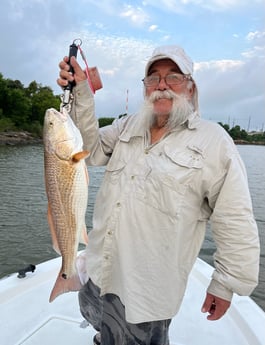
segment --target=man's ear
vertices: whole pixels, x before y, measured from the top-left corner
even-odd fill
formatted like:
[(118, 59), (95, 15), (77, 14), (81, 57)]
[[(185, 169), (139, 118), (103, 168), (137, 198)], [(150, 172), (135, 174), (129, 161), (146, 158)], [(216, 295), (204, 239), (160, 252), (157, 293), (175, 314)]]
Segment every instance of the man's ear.
[(190, 80), (187, 85), (187, 93), (188, 99), (192, 99), (193, 93), (194, 95), (195, 86), (194, 82)]

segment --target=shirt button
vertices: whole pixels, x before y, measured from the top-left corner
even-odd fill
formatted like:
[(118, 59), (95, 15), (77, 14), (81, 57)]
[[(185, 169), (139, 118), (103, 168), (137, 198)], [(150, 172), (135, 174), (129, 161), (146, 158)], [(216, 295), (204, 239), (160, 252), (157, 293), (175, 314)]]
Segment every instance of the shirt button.
[(135, 177), (133, 174), (131, 177), (132, 181)]
[(119, 202), (117, 202), (116, 206), (119, 207), (121, 206), (121, 203)]
[(108, 260), (110, 258), (108, 257), (110, 256), (106, 255), (104, 256), (105, 260)]
[(150, 153), (149, 152), (148, 148), (147, 150), (146, 148), (144, 152), (146, 153), (144, 154), (146, 154)]
[(110, 230), (106, 233), (111, 236), (113, 233), (114, 232)]

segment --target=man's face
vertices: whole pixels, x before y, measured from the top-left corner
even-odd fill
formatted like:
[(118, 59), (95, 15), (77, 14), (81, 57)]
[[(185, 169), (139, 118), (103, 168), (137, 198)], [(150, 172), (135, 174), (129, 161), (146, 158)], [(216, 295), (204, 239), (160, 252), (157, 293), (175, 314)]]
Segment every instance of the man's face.
[[(191, 99), (191, 97), (193, 92), (193, 88), (187, 88), (188, 80), (183, 80), (182, 84), (172, 85), (168, 85), (164, 78), (169, 75), (173, 73), (182, 73), (179, 68), (172, 60), (168, 59), (163, 59), (157, 61), (152, 64), (148, 72), (148, 76), (153, 75), (160, 77), (160, 82), (155, 86), (146, 86), (146, 95), (147, 99), (154, 91), (161, 91), (170, 90), (177, 94), (182, 94), (186, 95), (187, 99)], [(161, 98), (154, 101), (153, 106), (154, 104), (154, 113), (161, 115), (168, 115), (172, 108), (173, 100), (168, 98)]]

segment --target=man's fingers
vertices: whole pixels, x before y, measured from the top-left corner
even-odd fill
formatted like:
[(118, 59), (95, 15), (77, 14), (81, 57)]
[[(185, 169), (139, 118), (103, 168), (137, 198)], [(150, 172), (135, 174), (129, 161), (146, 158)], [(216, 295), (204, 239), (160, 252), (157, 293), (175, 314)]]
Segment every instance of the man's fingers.
[(59, 67), (62, 71), (63, 70), (69, 71), (69, 67), (70, 68), (68, 63), (69, 59), (66, 55), (61, 62), (60, 60)]
[(201, 310), (204, 313), (208, 312), (209, 314), (207, 317), (208, 320), (217, 320), (221, 318), (226, 312), (230, 306), (231, 302), (223, 299), (217, 296), (208, 293), (207, 292), (206, 297)]
[(73, 67), (74, 71), (74, 75), (76, 83), (77, 83), (81, 81), (86, 79), (86, 76), (84, 72), (78, 63), (75, 57), (73, 55), (70, 60), (71, 66)]
[(206, 297), (201, 310), (203, 313), (210, 312), (212, 304), (213, 304), (215, 300), (214, 301), (214, 296), (211, 295), (207, 293)]
[(63, 78), (58, 78), (57, 80), (57, 84), (61, 87), (66, 87), (68, 84), (68, 80), (62, 79)]
[(76, 84), (84, 80), (86, 80), (86, 75), (83, 70), (82, 70), (75, 57), (71, 57), (71, 66), (73, 67), (74, 73), (74, 74), (69, 72), (70, 67), (69, 64), (69, 57), (65, 56), (61, 62), (59, 64), (60, 71), (59, 73), (59, 77), (57, 80), (57, 84), (62, 87), (66, 87), (68, 84), (68, 82), (71, 82), (75, 80)]

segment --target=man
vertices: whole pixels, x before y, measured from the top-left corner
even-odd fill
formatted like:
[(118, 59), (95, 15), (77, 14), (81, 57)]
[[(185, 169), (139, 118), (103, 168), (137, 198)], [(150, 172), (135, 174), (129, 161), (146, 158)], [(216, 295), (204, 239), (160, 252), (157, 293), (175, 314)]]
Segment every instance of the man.
[(217, 248), (214, 258), (215, 269), (202, 308), (209, 320), (217, 320), (223, 316), (229, 307), (233, 292), (243, 295), (249, 295), (258, 283), (259, 243), (257, 229), (253, 214), (246, 173), (238, 152), (230, 137), (219, 125), (201, 119), (198, 110), (198, 92), (196, 84), (192, 77), (193, 64), (182, 48), (175, 46), (164, 46), (156, 49), (147, 64), (143, 81), (145, 90), (145, 102), (138, 114), (118, 119), (111, 125), (99, 129), (97, 120), (94, 114), (94, 103), (84, 73), (73, 57), (71, 63), (75, 71), (74, 76), (68, 73), (67, 57), (60, 64), (61, 69), (58, 84), (65, 87), (69, 81), (75, 80), (74, 101), (72, 111), (72, 117), (82, 133), (85, 148), (91, 152), (88, 165), (106, 165), (106, 172), (98, 194), (94, 212), (93, 229), (90, 233), (90, 241), (86, 250), (86, 263), (83, 278), (84, 285), (79, 294), (80, 308), (83, 315), (100, 332), (94, 339), (95, 344), (112, 345), (146, 344), (159, 345), (169, 344), (168, 333), (170, 321), (178, 311), (184, 294), (188, 277), (203, 242), (206, 224), (209, 219)]

